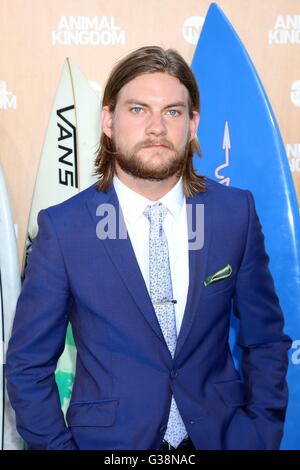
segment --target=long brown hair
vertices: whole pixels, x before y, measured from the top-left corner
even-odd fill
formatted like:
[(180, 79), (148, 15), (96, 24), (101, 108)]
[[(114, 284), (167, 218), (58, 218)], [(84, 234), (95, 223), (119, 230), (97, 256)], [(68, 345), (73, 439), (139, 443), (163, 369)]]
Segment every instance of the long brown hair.
[[(200, 112), (200, 103), (199, 92), (195, 78), (189, 66), (178, 52), (173, 49), (166, 49), (156, 46), (146, 46), (138, 49), (132, 52), (115, 65), (109, 77), (105, 87), (102, 106), (108, 106), (110, 111), (113, 112), (117, 102), (118, 94), (122, 87), (135, 78), (141, 75), (158, 72), (166, 73), (177, 78), (186, 88), (189, 94), (189, 110), (190, 118), (193, 118), (193, 111)], [(114, 156), (115, 152), (113, 141), (102, 132), (99, 149), (95, 161), (95, 174), (99, 176), (99, 181), (97, 187), (98, 190), (107, 191), (109, 186), (112, 182), (115, 170)], [(188, 148), (182, 173), (184, 195), (191, 196), (196, 193), (205, 191), (206, 187), (204, 181), (204, 177), (199, 175), (193, 167), (193, 157), (194, 153), (201, 155), (199, 144), (195, 137), (190, 143)]]

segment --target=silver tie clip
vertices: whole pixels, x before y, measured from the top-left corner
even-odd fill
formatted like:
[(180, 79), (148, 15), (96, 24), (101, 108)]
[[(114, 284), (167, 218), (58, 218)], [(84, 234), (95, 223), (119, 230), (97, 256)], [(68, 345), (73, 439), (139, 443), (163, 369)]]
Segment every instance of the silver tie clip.
[(160, 305), (173, 304), (177, 304), (177, 300), (162, 300), (164, 301), (152, 302), (154, 305)]

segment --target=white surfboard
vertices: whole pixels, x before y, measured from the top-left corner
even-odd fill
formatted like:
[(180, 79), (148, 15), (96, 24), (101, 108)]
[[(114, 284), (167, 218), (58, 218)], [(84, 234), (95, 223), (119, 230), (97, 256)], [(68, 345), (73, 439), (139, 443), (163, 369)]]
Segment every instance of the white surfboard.
[(94, 157), (99, 143), (100, 127), (99, 113), (100, 109), (100, 100), (82, 73), (71, 59), (66, 59), (57, 91), (49, 122), (42, 152), (36, 180), (29, 219), (28, 232), (29, 242), (37, 235), (37, 213), (42, 209), (61, 202), (69, 198), (87, 187), (96, 179), (92, 177)]
[(20, 272), (15, 233), (4, 177), (0, 166), (0, 272), (0, 310), (1, 320), (0, 324), (1, 338), (1, 342), (0, 401), (0, 450), (17, 450), (23, 448), (23, 444), (21, 439), (16, 430), (15, 415), (8, 398), (6, 390), (5, 379), (5, 358), (7, 347), (11, 332), (15, 311), (16, 304), (20, 291)]
[[(30, 250), (31, 244), (37, 233), (37, 216), (40, 210), (64, 201), (92, 184), (97, 178), (93, 176), (94, 168), (94, 161), (99, 144), (100, 132), (100, 99), (80, 70), (72, 60), (66, 59), (52, 109), (39, 165), (29, 219), (27, 242), (24, 257), (23, 266), (26, 266), (26, 259)], [(72, 388), (74, 376), (76, 353), (72, 335), (69, 328), (67, 336), (65, 350), (59, 361), (56, 373), (56, 380), (58, 385), (62, 407), (65, 413), (68, 406)]]

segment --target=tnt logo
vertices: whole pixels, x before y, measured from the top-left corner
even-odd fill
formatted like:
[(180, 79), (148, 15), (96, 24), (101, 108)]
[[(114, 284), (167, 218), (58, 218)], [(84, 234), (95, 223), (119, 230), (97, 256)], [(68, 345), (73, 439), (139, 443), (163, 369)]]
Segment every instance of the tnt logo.
[(7, 90), (7, 86), (5, 81), (0, 80), (0, 109), (4, 109), (5, 110), (9, 108), (16, 109), (17, 103), (16, 96), (11, 92)]
[(196, 45), (198, 41), (202, 27), (204, 22), (204, 18), (200, 16), (193, 16), (189, 18), (185, 21), (185, 22), (182, 29), (183, 36), (184, 38), (188, 43)]

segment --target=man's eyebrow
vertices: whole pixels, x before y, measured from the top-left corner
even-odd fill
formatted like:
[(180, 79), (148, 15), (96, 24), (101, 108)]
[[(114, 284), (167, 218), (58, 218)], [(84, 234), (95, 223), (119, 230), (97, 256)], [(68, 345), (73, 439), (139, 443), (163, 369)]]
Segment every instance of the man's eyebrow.
[(138, 99), (129, 99), (125, 101), (125, 104), (129, 104), (140, 105), (145, 107), (149, 107), (149, 105), (148, 104), (143, 102)]
[(179, 102), (176, 102), (169, 104), (166, 106), (165, 105), (165, 110), (166, 108), (181, 107), (185, 107), (183, 108), (187, 107), (187, 104), (186, 103), (182, 101), (177, 101)]
[[(149, 107), (151, 106), (147, 103), (143, 102), (138, 99), (129, 99), (125, 101), (125, 104), (130, 104), (139, 105), (145, 107)], [(182, 107), (186, 108), (187, 106), (187, 104), (183, 101), (179, 101), (177, 102), (171, 103), (165, 106), (164, 109), (176, 107)]]

